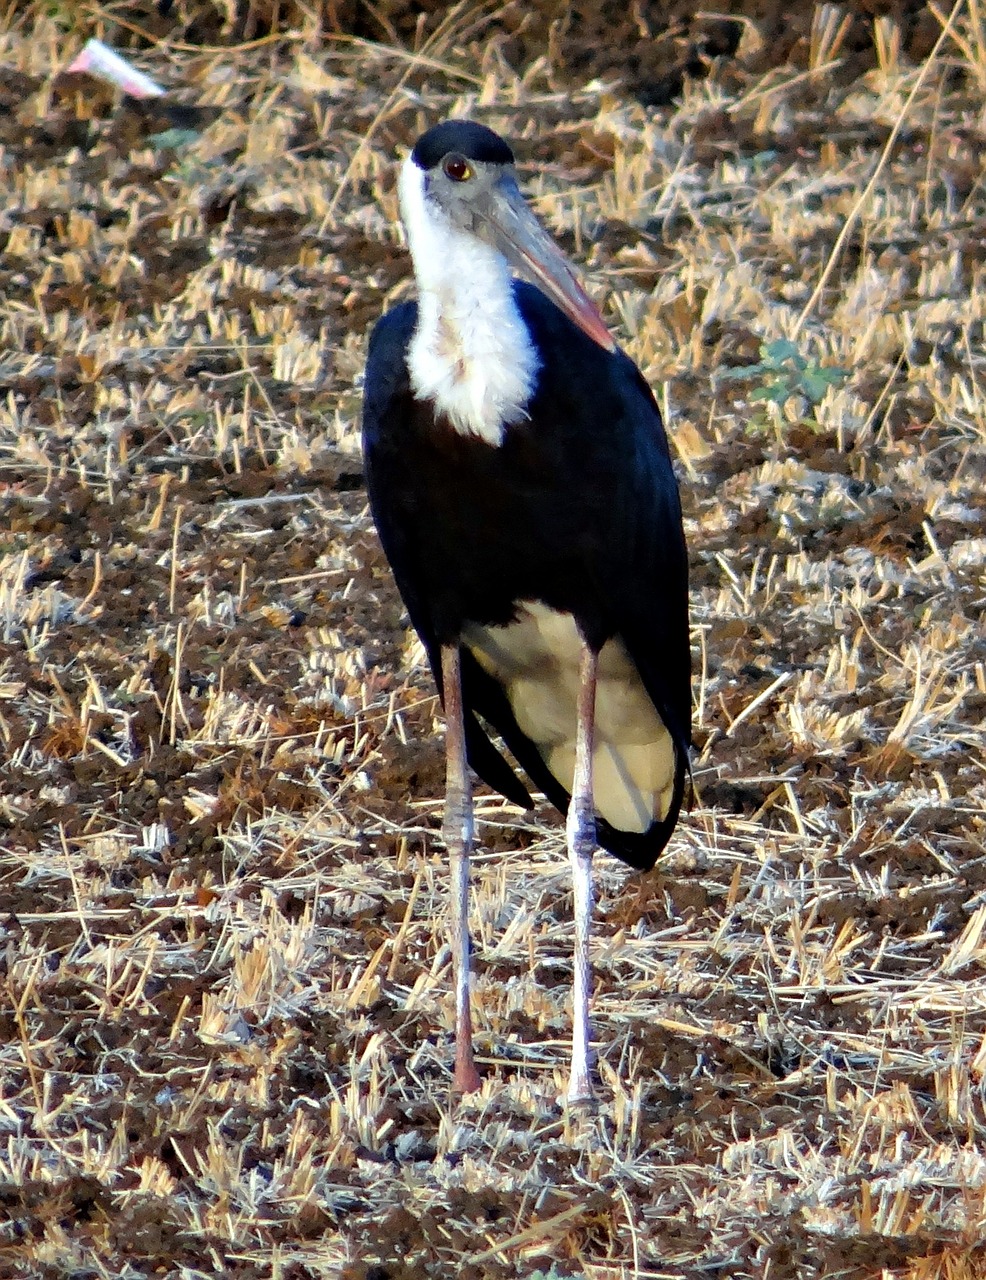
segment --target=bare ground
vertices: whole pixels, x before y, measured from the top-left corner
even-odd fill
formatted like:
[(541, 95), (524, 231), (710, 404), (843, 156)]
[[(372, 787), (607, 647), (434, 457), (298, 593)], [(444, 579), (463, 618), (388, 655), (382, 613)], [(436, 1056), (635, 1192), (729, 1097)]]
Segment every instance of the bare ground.
[[(55, 71), (98, 24), (11, 10), (0, 34), (0, 327), (0, 1275), (32, 1277), (344, 1277), (348, 1280), (514, 1277), (854, 1277), (967, 1280), (986, 1274), (986, 765), (984, 284), (984, 14), (965, 0), (953, 12), (868, 16), (866, 66), (852, 64), (859, 13), (821, 7), (798, 48), (770, 50), (770, 28), (747, 21), (737, 48), (666, 106), (648, 109), (612, 73), (579, 85), (560, 50), (516, 60), (494, 10), (436, 14), (404, 45), (298, 31), (224, 49), (177, 40), (139, 58), (187, 110), (143, 112)], [(571, 899), (558, 819), (483, 798), (473, 914), (482, 1093), (459, 1102), (449, 1092), (451, 1006), (440, 817), (442, 749), (434, 695), (368, 520), (358, 444), (358, 381), (369, 324), (410, 286), (394, 222), (393, 158), (428, 122), (470, 113), (514, 138), (537, 208), (588, 273), (620, 338), (663, 395), (682, 480), (692, 564), (696, 705), (695, 802), (651, 877), (600, 857), (596, 1019), (605, 1091), (596, 1116), (568, 1116), (559, 1105), (568, 1051)]]

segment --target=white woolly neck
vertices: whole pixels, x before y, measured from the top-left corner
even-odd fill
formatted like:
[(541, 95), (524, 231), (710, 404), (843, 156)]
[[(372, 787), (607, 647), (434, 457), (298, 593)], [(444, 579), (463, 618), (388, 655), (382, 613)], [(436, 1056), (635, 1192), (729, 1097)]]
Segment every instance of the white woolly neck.
[(402, 166), (399, 183), (401, 212), (419, 291), (418, 323), (407, 354), (411, 381), (416, 398), (433, 401), (455, 430), (499, 447), (507, 426), (524, 418), (534, 388), (539, 360), (514, 299), (509, 266), (500, 253), (471, 234), (454, 226), (439, 206), (425, 196), (425, 175), (409, 156)]

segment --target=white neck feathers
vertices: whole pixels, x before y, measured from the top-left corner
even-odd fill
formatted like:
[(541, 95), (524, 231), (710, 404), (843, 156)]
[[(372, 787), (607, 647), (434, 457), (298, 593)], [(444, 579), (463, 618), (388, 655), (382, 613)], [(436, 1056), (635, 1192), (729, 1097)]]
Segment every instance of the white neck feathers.
[(524, 418), (536, 380), (538, 357), (514, 299), (509, 265), (500, 253), (475, 236), (453, 225), (436, 203), (425, 196), (425, 174), (409, 157), (402, 166), (399, 184), (401, 211), (419, 291), (418, 323), (407, 354), (411, 383), (416, 399), (431, 400), (458, 433), (477, 437), (495, 447), (502, 443), (506, 427)]

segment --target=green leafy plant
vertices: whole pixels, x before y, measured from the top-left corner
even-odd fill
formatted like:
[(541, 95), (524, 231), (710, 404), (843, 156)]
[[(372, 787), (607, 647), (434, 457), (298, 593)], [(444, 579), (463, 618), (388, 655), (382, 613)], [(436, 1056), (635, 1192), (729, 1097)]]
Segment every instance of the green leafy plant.
[[(753, 390), (749, 399), (773, 407), (775, 420), (792, 397), (799, 397), (802, 403), (800, 416), (804, 419), (811, 410), (820, 403), (829, 387), (842, 385), (850, 371), (837, 366), (823, 366), (801, 354), (795, 343), (786, 338), (760, 344), (760, 362), (722, 371), (719, 376), (722, 381), (759, 381), (760, 385)], [(766, 425), (765, 414), (763, 419), (750, 425), (757, 426)]]
[(178, 128), (170, 128), (147, 136), (147, 144), (154, 150), (180, 150), (198, 141), (200, 137), (200, 132), (194, 129)]

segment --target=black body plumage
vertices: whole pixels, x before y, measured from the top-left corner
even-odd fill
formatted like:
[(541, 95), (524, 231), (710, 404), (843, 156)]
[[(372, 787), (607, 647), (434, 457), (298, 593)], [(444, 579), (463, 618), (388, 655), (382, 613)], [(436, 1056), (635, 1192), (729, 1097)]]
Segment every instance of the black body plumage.
[[(382, 317), (372, 333), (366, 372), (363, 429), (367, 481), (373, 518), (413, 625), (423, 641), (441, 693), (441, 646), (458, 641), (466, 624), (509, 624), (520, 602), (536, 601), (573, 616), (584, 639), (595, 648), (619, 636), (675, 746), (674, 795), (668, 813), (644, 832), (623, 832), (598, 818), (598, 841), (633, 868), (650, 869), (674, 828), (685, 784), (690, 730), (690, 666), (687, 612), (687, 563), (677, 486), (658, 406), (633, 362), (620, 351), (607, 351), (583, 333), (535, 286), (515, 281), (514, 296), (539, 358), (539, 371), (526, 418), (509, 426), (499, 447), (455, 431), (429, 401), (414, 398), (406, 357), (417, 319), (417, 304), (403, 304)], [(463, 645), (463, 689), (470, 765), (488, 784), (516, 803), (530, 804), (527, 789), (492, 742), (479, 718), (497, 731), (536, 786), (564, 813), (569, 792), (550, 772), (532, 741), (521, 730), (503, 689)]]

